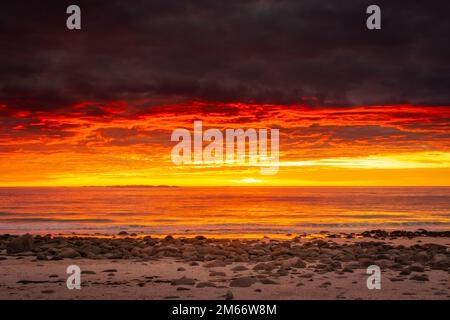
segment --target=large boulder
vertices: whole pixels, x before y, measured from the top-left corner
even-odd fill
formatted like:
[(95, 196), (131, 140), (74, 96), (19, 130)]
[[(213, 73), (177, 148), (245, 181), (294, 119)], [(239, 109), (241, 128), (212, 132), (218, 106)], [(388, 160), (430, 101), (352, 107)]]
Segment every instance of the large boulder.
[(7, 253), (8, 254), (12, 254), (30, 251), (33, 249), (33, 236), (29, 234), (25, 234), (25, 235), (20, 236), (13, 239), (8, 242), (6, 247)]

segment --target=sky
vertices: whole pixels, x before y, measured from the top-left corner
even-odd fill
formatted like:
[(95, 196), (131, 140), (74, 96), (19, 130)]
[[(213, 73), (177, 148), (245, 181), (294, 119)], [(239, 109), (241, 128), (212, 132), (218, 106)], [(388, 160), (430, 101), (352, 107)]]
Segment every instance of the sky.
[[(75, 1), (82, 11), (82, 30), (72, 31), (66, 29), (66, 7), (74, 1), (18, 1), (2, 4), (0, 18), (0, 186), (171, 185), (194, 186), (208, 185), (377, 186), (450, 186), (450, 45), (447, 41), (450, 23), (446, 15), (449, 4), (445, 1), (376, 1), (382, 11), (382, 30), (368, 31), (365, 26), (367, 1), (308, 0), (172, 1)], [(271, 176), (261, 175), (258, 167), (242, 164), (206, 166), (173, 164), (169, 155), (175, 144), (169, 137), (177, 127), (192, 130), (194, 120), (203, 120), (203, 127), (221, 129), (275, 128), (280, 130), (280, 154), (278, 174)]]

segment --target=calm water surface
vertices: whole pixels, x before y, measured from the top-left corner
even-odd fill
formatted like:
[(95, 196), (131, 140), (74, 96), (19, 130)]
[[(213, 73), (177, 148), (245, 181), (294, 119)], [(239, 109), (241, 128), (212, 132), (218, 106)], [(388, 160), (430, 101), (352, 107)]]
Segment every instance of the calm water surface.
[(377, 228), (414, 230), (420, 228), (431, 230), (450, 230), (450, 188), (364, 188), (348, 187), (340, 188), (276, 187), (179, 188), (163, 187), (154, 188), (142, 187), (84, 187), (80, 188), (0, 188), (0, 233), (98, 233), (115, 234), (122, 230), (152, 234), (180, 234), (253, 235), (327, 231), (358, 231)]

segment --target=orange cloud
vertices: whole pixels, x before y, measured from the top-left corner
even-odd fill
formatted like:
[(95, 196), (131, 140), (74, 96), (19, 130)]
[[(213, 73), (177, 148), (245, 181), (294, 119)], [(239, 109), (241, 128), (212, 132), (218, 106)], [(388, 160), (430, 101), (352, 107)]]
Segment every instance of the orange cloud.
[[(84, 102), (50, 112), (13, 111), (0, 103), (0, 157), (2, 164), (0, 175), (0, 185), (93, 185), (126, 184), (223, 185), (235, 184), (239, 181), (258, 181), (270, 185), (396, 185), (448, 185), (450, 122), (450, 106), (414, 106), (410, 105), (349, 107), (345, 108), (313, 108), (306, 105), (277, 105), (193, 102), (189, 103), (157, 104), (143, 100), (134, 102), (116, 101), (105, 103)], [(170, 133), (177, 128), (192, 129), (193, 120), (203, 120), (205, 129), (210, 128), (280, 128), (280, 173), (269, 179), (259, 179), (258, 168), (225, 165), (212, 168), (189, 167), (177, 168), (170, 161), (170, 151), (174, 144), (170, 140)]]

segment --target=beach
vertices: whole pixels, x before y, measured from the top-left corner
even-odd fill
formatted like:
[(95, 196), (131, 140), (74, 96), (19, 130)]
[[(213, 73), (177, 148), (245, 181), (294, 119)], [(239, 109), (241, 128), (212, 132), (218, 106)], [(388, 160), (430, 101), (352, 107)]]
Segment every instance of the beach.
[[(346, 299), (450, 299), (450, 231), (390, 231), (376, 230), (359, 233), (324, 233), (311, 235), (286, 235), (281, 239), (265, 237), (252, 239), (232, 239), (197, 236), (189, 237), (175, 236), (157, 237), (122, 233), (113, 237), (32, 235), (0, 235), (0, 299), (186, 299), (249, 300)], [(81, 289), (69, 290), (66, 283), (69, 276), (65, 270), (71, 265), (79, 266), (81, 273)], [(372, 265), (378, 266), (381, 271), (381, 289), (369, 289), (367, 285), (368, 274), (366, 268)]]

